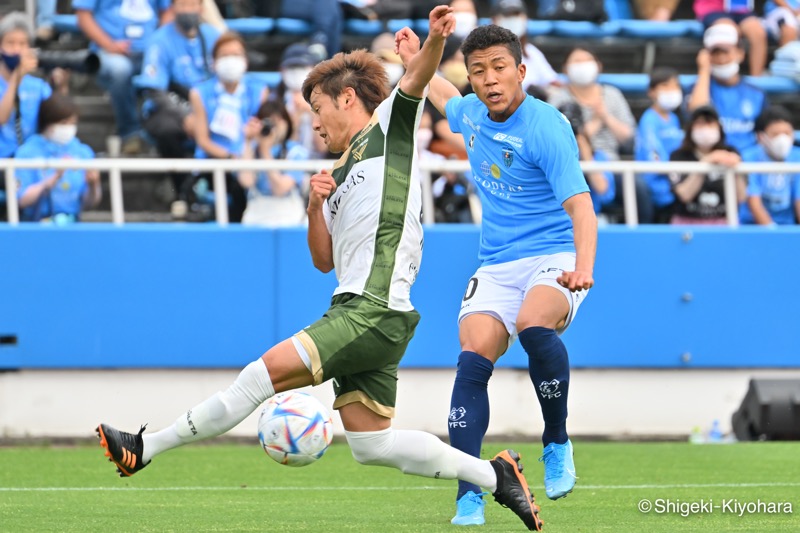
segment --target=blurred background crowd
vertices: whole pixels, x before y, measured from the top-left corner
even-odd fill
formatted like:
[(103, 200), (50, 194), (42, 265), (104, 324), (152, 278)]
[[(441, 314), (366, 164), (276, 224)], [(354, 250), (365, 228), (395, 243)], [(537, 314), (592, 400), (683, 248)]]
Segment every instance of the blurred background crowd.
[[(299, 92), (306, 74), (319, 62), (340, 51), (367, 47), (381, 59), (393, 86), (404, 73), (394, 49), (393, 32), (408, 24), (423, 38), (432, 0), (27, 0), (6, 0), (0, 11), (0, 158), (72, 158), (115, 157), (315, 160), (332, 158), (313, 131), (311, 111)], [(516, 33), (523, 43), (524, 90), (560, 109), (572, 124), (582, 161), (702, 161), (716, 164), (721, 171), (709, 174), (637, 174), (635, 185), (639, 223), (726, 224), (723, 172), (744, 162), (800, 162), (795, 133), (800, 103), (797, 98), (800, 52), (797, 39), (800, 0), (749, 1), (723, 0), (452, 0), (458, 25), (445, 50), (439, 73), (466, 93), (471, 92), (460, 44), (475, 26), (492, 22)], [(103, 193), (105, 176), (95, 171), (16, 170), (21, 220), (63, 223), (108, 219), (108, 202)], [(270, 171), (227, 173), (230, 221), (274, 226), (304, 224), (306, 172)], [(213, 219), (213, 181), (203, 173), (175, 172), (124, 180), (128, 219), (205, 221)], [(747, 224), (796, 224), (800, 218), (800, 175), (786, 171), (736, 176), (740, 222)], [(469, 223), (479, 220), (475, 191), (483, 177), (445, 171), (432, 176), (436, 222)], [(450, 132), (445, 118), (428, 105), (418, 133), (420, 157), (430, 159), (467, 159), (463, 138)], [(586, 172), (597, 212), (606, 224), (623, 221), (621, 177), (609, 172)]]

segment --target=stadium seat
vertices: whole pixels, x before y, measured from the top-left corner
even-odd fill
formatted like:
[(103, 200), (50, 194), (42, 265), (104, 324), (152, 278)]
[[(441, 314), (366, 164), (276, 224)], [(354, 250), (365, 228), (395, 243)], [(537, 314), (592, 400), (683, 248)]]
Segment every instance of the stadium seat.
[(414, 20), (410, 19), (395, 19), (387, 21), (387, 30), (392, 33), (395, 33), (405, 27), (410, 27), (408, 28), (414, 29)]
[(53, 26), (56, 32), (67, 33), (81, 33), (77, 21), (77, 15), (55, 15), (53, 18)]
[(577, 39), (600, 39), (606, 37), (618, 36), (620, 30), (620, 21), (610, 21), (600, 24), (583, 21), (560, 21), (553, 21), (553, 34), (562, 37)]
[(629, 1), (627, 0), (604, 0), (604, 6), (609, 20), (625, 20), (634, 18)]
[(273, 31), (275, 28), (275, 20), (271, 18), (249, 17), (251, 18), (246, 18), (228, 19), (224, 21), (230, 31), (234, 31), (242, 35), (261, 35)]
[(268, 71), (264, 72), (248, 72), (247, 76), (252, 79), (265, 84), (271, 89), (275, 89), (281, 81), (281, 73), (277, 71)]
[(692, 21), (678, 21), (662, 22), (643, 20), (620, 20), (621, 32), (622, 36), (645, 39), (663, 39), (683, 37), (688, 36), (692, 30)]
[(352, 19), (348, 19), (345, 22), (344, 34), (372, 37), (376, 36), (386, 31), (382, 21), (374, 20)]
[(310, 35), (312, 31), (312, 27), (310, 23), (304, 20), (285, 18), (278, 18), (276, 21), (276, 29), (278, 33), (290, 35)]
[[(598, 79), (599, 82), (618, 87), (624, 94), (642, 94), (648, 92), (649, 78), (648, 74), (630, 73), (601, 73)], [(745, 81), (763, 90), (769, 94), (791, 94), (800, 91), (800, 84), (789, 78), (770, 76), (755, 77), (745, 76)], [(679, 81), (684, 91), (689, 90), (696, 81), (696, 75), (679, 75)]]
[(527, 29), (527, 35), (531, 37), (547, 35), (551, 34), (553, 31), (553, 22), (546, 20), (528, 20)]

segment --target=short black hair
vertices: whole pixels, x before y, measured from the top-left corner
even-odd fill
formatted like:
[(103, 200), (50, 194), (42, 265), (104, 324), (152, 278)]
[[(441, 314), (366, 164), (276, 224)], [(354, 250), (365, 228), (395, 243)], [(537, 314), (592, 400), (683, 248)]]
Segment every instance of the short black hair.
[(756, 132), (764, 132), (769, 125), (778, 122), (787, 122), (792, 125), (792, 115), (787, 109), (781, 106), (775, 105), (767, 108), (759, 115), (755, 122), (754, 128)]
[(290, 139), (293, 134), (293, 125), (292, 120), (285, 105), (279, 99), (269, 99), (262, 103), (257, 112), (256, 117), (263, 121), (274, 115), (279, 115), (287, 124), (287, 130), (286, 139)]
[(521, 44), (516, 34), (506, 29), (496, 25), (491, 24), (478, 27), (471, 31), (461, 46), (461, 50), (465, 57), (465, 63), (468, 66), (469, 55), (476, 50), (484, 50), (494, 46), (505, 46), (513, 57), (515, 62), (515, 66), (520, 66), (522, 58)]
[(649, 89), (653, 89), (660, 85), (673, 79), (677, 80), (679, 74), (677, 70), (671, 67), (657, 67), (651, 73), (649, 81)]
[(67, 119), (73, 116), (77, 116), (79, 111), (78, 107), (70, 97), (57, 92), (55, 92), (47, 99), (41, 102), (38, 117), (38, 132), (42, 133), (50, 126)]

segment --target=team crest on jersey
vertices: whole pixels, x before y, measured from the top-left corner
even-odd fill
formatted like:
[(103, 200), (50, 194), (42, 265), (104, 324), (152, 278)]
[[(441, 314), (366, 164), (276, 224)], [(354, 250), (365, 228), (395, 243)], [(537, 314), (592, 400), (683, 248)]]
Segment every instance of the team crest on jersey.
[(358, 161), (360, 161), (367, 146), (370, 138), (368, 138), (364, 140), (354, 149), (353, 149), (351, 153), (353, 158)]
[(474, 150), (475, 133), (472, 133), (469, 139), (468, 146), (470, 150)]
[(502, 147), (503, 157), (503, 161), (506, 167), (510, 168), (513, 162), (514, 157), (513, 150), (509, 147)]
[(488, 177), (490, 174), (490, 166), (488, 162), (487, 161), (483, 161), (480, 166), (480, 169), (483, 175)]

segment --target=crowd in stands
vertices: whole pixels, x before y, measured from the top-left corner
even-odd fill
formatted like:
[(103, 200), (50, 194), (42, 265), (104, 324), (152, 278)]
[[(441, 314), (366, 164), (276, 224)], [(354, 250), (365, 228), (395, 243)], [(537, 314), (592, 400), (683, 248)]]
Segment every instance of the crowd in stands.
[[(344, 21), (350, 17), (372, 20), (424, 18), (436, 1), (362, 0), (288, 0), (253, 4), (250, 15), (303, 19), (312, 25), (312, 34), (282, 49), (278, 86), (268, 86), (262, 77), (250, 75), (248, 40), (224, 27), (231, 2), (219, 0), (71, 0), (80, 30), (101, 62), (95, 80), (109, 95), (122, 156), (152, 153), (167, 158), (260, 159), (310, 160), (332, 158), (313, 130), (311, 109), (300, 94), (304, 78), (316, 64), (341, 50)], [(766, 93), (744, 80), (742, 64), (752, 77), (765, 74), (769, 42), (790, 47), (797, 44), (800, 0), (768, 0), (761, 17), (755, 14), (753, 0), (694, 0), (694, 12), (706, 29), (697, 54), (697, 79), (685, 92), (673, 67), (658, 66), (651, 71), (648, 93), (651, 104), (637, 121), (622, 91), (599, 80), (604, 67), (590, 43), (572, 46), (558, 72), (528, 37), (528, 16), (593, 20), (604, 2), (539, 0), (536, 11), (522, 0), (491, 1), (491, 22), (517, 33), (523, 45), (524, 90), (558, 108), (572, 124), (581, 161), (700, 161), (718, 164), (720, 171), (707, 174), (636, 174), (635, 185), (639, 223), (725, 224), (723, 171), (744, 162), (800, 162), (800, 148), (794, 145), (793, 117), (786, 109), (770, 105)], [(79, 112), (73, 100), (37, 76), (37, 56), (31, 44), (52, 39), (56, 0), (38, 0), (35, 29), (24, 14), (13, 12), (0, 19), (0, 158), (93, 158), (94, 151), (76, 137)], [(302, 224), (307, 173), (274, 171), (227, 173), (230, 221), (270, 225)], [(58, 171), (17, 170), (21, 220), (79, 221), (82, 209), (96, 206), (103, 196), (97, 171)], [(800, 220), (800, 174), (780, 173), (736, 175), (741, 222), (758, 224), (794, 224)], [(433, 178), (437, 222), (471, 222), (478, 218), (469, 174), (446, 172)], [(173, 173), (170, 177), (174, 192), (171, 213), (175, 219), (207, 219), (213, 216), (213, 180), (203, 174)], [(446, 46), (439, 73), (466, 93), (471, 91), (460, 43), (481, 21), (474, 0), (451, 0), (458, 26)], [(432, 105), (427, 107), (417, 136), (421, 158), (466, 159), (466, 146)], [(608, 172), (586, 172), (596, 211), (610, 222), (622, 220), (622, 177)], [(391, 84), (396, 84), (404, 72), (390, 32), (375, 37), (370, 48), (384, 64)], [(632, 1), (633, 12), (644, 20), (669, 21), (679, 0)], [(583, 9), (567, 13), (570, 4)]]

